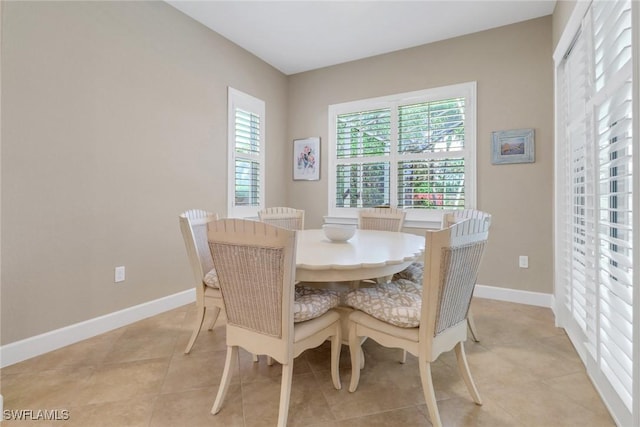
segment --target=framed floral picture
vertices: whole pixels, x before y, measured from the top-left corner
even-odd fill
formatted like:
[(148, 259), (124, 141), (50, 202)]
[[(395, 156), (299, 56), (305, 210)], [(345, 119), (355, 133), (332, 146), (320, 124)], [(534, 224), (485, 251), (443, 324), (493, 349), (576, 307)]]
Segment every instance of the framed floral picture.
[(298, 139), (293, 140), (293, 180), (320, 180), (320, 137), (308, 137), (310, 138)]
[(535, 159), (534, 134), (534, 129), (518, 129), (514, 130), (496, 131), (492, 133), (492, 164), (498, 164), (527, 163), (533, 163)]

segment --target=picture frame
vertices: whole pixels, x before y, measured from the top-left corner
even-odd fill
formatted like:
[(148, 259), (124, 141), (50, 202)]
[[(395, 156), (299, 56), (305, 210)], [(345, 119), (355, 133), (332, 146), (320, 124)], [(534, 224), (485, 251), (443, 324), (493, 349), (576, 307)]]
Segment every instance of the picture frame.
[(293, 140), (293, 180), (306, 180), (311, 181), (320, 179), (320, 137), (310, 137), (306, 138)]
[(527, 163), (535, 163), (534, 129), (515, 129), (511, 130), (496, 131), (492, 132), (492, 163), (497, 165), (504, 164)]

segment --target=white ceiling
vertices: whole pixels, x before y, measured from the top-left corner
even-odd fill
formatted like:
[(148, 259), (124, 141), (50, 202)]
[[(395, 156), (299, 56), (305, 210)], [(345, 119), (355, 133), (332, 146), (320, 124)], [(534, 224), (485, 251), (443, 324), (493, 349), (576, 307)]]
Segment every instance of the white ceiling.
[(450, 0), (390, 1), (217, 1), (166, 0), (170, 4), (288, 75), (368, 57), (548, 15), (552, 13), (555, 6), (556, 0), (466, 1)]

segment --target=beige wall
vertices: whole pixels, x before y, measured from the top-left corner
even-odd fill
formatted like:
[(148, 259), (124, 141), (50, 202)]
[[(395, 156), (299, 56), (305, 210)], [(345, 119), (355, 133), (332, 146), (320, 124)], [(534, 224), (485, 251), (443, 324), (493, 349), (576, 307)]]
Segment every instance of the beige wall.
[[(540, 292), (551, 292), (552, 108), (551, 17), (544, 18), (287, 78), (276, 70), (162, 2), (2, 2), (2, 38), (1, 275), (1, 344), (6, 344), (191, 288), (191, 277), (176, 218), (182, 210), (197, 207), (226, 213), (226, 92), (229, 85), (267, 101), (267, 204), (299, 207), (307, 210), (307, 227), (318, 227), (327, 211), (327, 105), (334, 103), (469, 81), (478, 81), (478, 207), (494, 214), (491, 242), (479, 283)], [(491, 166), (490, 131), (533, 126), (536, 131), (536, 164)], [(321, 182), (291, 181), (291, 139), (318, 135), (323, 138)], [(113, 284), (114, 266), (126, 265), (128, 279), (122, 284)], [(530, 255), (530, 269), (517, 269), (519, 254)]]
[[(480, 284), (545, 293), (552, 293), (552, 225), (553, 115), (552, 35), (551, 16), (542, 18), (397, 52), (291, 76), (289, 88), (289, 139), (310, 136), (322, 136), (321, 180), (316, 182), (290, 182), (291, 202), (307, 211), (305, 222), (308, 227), (318, 227), (327, 213), (327, 150), (328, 132), (327, 109), (330, 104), (477, 80), (478, 208), (494, 214), (489, 247), (479, 279)], [(536, 160), (534, 164), (492, 165), (490, 159), (490, 136), (492, 131), (519, 128), (535, 128)], [(530, 268), (521, 270), (518, 266), (518, 255), (528, 255)]]
[[(227, 89), (229, 85), (267, 101), (268, 187), (268, 204), (285, 204), (288, 198), (282, 183), (290, 178), (286, 125), (287, 80), (286, 76), (162, 2), (3, 2), (2, 15), (2, 268), (2, 344), (9, 343), (191, 288), (192, 278), (178, 226), (178, 214), (186, 209), (200, 207), (226, 214), (226, 187)], [(125, 265), (127, 280), (122, 284), (113, 284), (114, 266)]]

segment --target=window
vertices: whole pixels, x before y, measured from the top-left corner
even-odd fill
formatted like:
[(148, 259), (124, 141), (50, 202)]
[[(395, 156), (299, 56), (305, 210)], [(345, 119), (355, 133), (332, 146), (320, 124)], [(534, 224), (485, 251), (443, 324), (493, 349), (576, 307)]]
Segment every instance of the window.
[(228, 206), (228, 217), (243, 217), (256, 216), (258, 211), (264, 207), (265, 169), (265, 102), (229, 87), (228, 94), (228, 126), (229, 162), (228, 171), (229, 175)]
[(555, 56), (556, 66), (558, 139), (556, 149), (557, 164), (556, 169), (556, 313), (559, 325), (564, 327), (585, 364), (588, 372), (619, 425), (638, 425), (638, 354), (634, 336), (634, 307), (634, 297), (633, 212), (633, 154), (632, 150), (633, 108), (634, 103), (632, 49), (632, 1), (596, 1), (575, 7), (577, 32), (567, 34), (564, 47), (560, 44)]
[(329, 106), (330, 131), (329, 192), (329, 216), (356, 218), (358, 207), (395, 206), (407, 209), (407, 221), (440, 221), (442, 211), (475, 207), (476, 190), (475, 125), (475, 82)]

